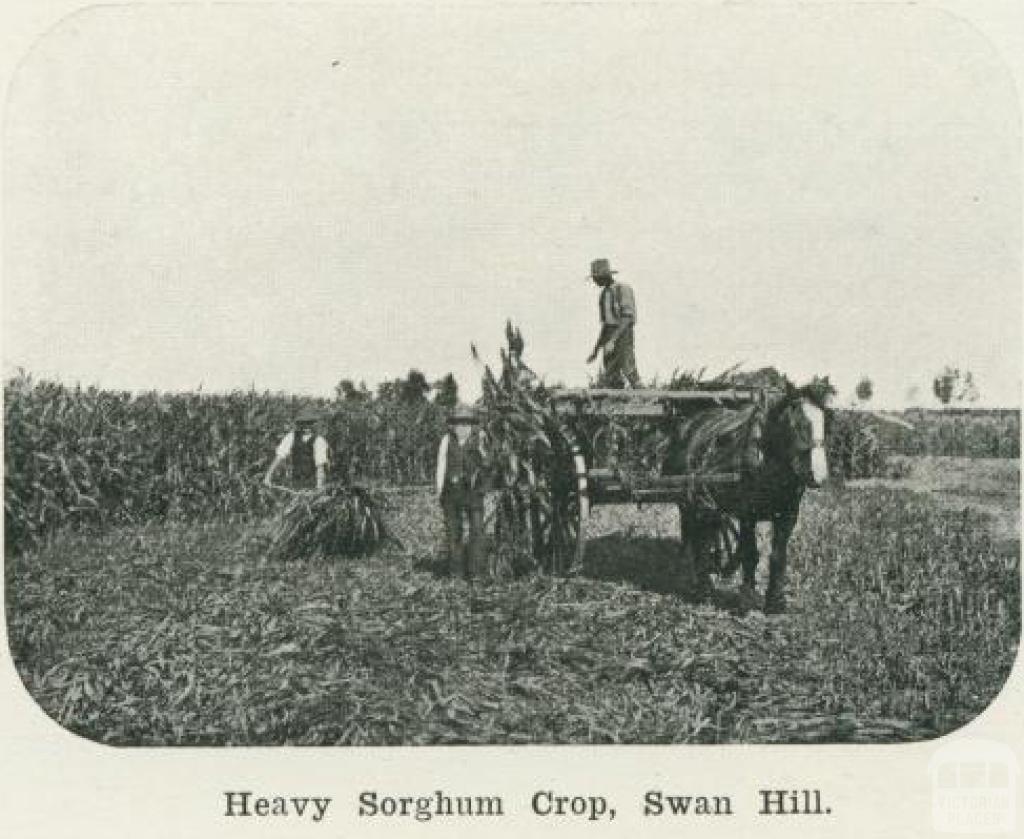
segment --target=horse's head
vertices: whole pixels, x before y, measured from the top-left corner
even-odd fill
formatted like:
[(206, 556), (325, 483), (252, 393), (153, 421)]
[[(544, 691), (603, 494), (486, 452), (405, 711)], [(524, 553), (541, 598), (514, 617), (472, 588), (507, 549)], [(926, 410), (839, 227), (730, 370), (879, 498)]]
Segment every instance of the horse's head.
[(785, 397), (773, 411), (774, 426), (772, 435), (776, 457), (784, 462), (803, 484), (812, 487), (819, 487), (828, 479), (828, 472), (825, 436), (827, 398), (833, 391), (827, 380), (816, 380), (800, 389), (788, 385)]

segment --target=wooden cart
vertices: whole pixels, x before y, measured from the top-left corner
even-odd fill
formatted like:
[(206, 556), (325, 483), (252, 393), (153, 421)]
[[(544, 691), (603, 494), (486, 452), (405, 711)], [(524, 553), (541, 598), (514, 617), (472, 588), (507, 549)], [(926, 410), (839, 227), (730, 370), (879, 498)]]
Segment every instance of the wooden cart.
[[(687, 503), (704, 487), (717, 484), (733, 484), (741, 480), (740, 472), (693, 473), (668, 476), (624, 470), (613, 464), (603, 463), (596, 437), (617, 418), (665, 423), (681, 422), (700, 411), (715, 405), (736, 408), (755, 403), (764, 405), (768, 394), (763, 388), (707, 386), (686, 390), (562, 389), (552, 392), (553, 405), (562, 422), (563, 438), (556, 453), (552, 473), (548, 477), (551, 494), (550, 520), (539, 530), (534, 549), (543, 563), (556, 572), (582, 565), (586, 543), (586, 526), (590, 511), (595, 505), (630, 503)], [(722, 538), (735, 541), (735, 531), (730, 534), (729, 525)]]

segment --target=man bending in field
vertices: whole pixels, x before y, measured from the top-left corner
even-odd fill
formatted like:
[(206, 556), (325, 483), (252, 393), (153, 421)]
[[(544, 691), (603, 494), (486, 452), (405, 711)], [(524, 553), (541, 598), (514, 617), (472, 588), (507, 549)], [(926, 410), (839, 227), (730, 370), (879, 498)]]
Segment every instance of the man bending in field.
[(274, 459), (264, 478), (265, 485), (272, 486), (274, 474), (285, 462), (290, 460), (291, 472), (291, 485), (296, 489), (322, 489), (326, 483), (326, 474), (329, 461), (329, 446), (317, 427), (322, 418), (320, 412), (315, 409), (307, 408), (300, 412), (295, 421), (295, 428), (282, 438), (276, 450)]

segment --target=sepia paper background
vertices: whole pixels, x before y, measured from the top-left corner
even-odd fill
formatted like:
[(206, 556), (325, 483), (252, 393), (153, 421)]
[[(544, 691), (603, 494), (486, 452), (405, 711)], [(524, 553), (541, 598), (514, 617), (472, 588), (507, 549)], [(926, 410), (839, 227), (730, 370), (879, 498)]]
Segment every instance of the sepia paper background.
[[(425, 830), (440, 835), (516, 835), (548, 832), (671, 835), (691, 831), (723, 836), (786, 835), (802, 829), (819, 836), (915, 836), (932, 834), (933, 791), (927, 765), (942, 743), (962, 735), (1008, 743), (1024, 763), (1024, 709), (1020, 668), (987, 712), (965, 729), (940, 742), (882, 746), (672, 746), (367, 749), (111, 749), (64, 732), (42, 713), (21, 686), (8, 654), (0, 658), (0, 823), (6, 835), (36, 837), (133, 835), (139, 831), (152, 836), (263, 835), (291, 836), (310, 831), (333, 836), (412, 835)], [(737, 272), (701, 263), (701, 227), (696, 218), (688, 241), (667, 242), (653, 233), (671, 211), (623, 196), (612, 173), (606, 181), (587, 185), (577, 199), (597, 214), (604, 201), (619, 208), (612, 222), (631, 224), (632, 240), (610, 244), (601, 223), (577, 219), (562, 231), (551, 229), (560, 203), (521, 193), (524, 210), (503, 236), (504, 252), (463, 253), (443, 265), (454, 277), (448, 291), (467, 301), (467, 289), (480, 288), (478, 309), (466, 303), (466, 323), (480, 322), (483, 335), (495, 335), (506, 314), (515, 314), (529, 334), (530, 317), (537, 308), (572, 312), (564, 320), (542, 320), (535, 344), (546, 364), (537, 365), (569, 377), (580, 368), (593, 329), (593, 295), (583, 281), (588, 260), (600, 250), (631, 269), (651, 326), (639, 346), (640, 358), (657, 358), (659, 372), (671, 373), (656, 352), (668, 341), (684, 357), (713, 341), (729, 311), (728, 305), (687, 313), (681, 282), (663, 276), (662, 267), (680, 262), (693, 266), (694, 275)], [(878, 15), (897, 10), (908, 53), (925, 57), (935, 76), (963, 98), (976, 83), (979, 101), (1010, 109), (997, 136), (965, 133), (956, 157), (946, 161), (952, 170), (982, 166), (991, 147), (1018, 148), (1002, 185), (995, 177), (991, 229), (1007, 237), (992, 245), (1002, 258), (988, 286), (972, 288), (961, 300), (954, 323), (924, 320), (933, 326), (915, 338), (931, 352), (949, 342), (988, 348), (979, 362), (1000, 379), (999, 397), (1019, 407), (1020, 345), (1020, 102), (1014, 103), (1024, 81), (1024, 21), (1017, 2), (871, 4)], [(717, 54), (725, 62), (737, 44), (755, 45), (762, 58), (786, 51), (787, 14), (798, 38), (800, 26), (816, 26), (833, 37), (835, 50), (851, 49), (841, 36), (845, 26), (858, 26), (866, 4), (823, 3), (814, 6), (773, 3), (729, 4), (656, 4), (642, 8), (646, 27), (683, 27), (688, 19), (728, 14), (735, 23), (715, 31), (745, 35), (701, 47), (700, 58)], [(17, 106), (33, 100), (23, 93), (46, 69), (46, 56), (78, 25), (88, 37), (91, 10), (67, 18), (82, 7), (64, 2), (4, 4), (0, 59), (8, 93), (4, 117), (5, 147), (29, 155), (33, 143), (10, 135), (30, 122)], [(90, 302), (82, 289), (32, 287), (31, 272), (49, 257), (45, 252), (10, 252), (4, 241), (3, 324), (18, 333), (16, 347), (42, 353), (54, 318), (64, 318), (72, 356), (83, 357), (90, 336), (68, 301)], [(504, 820), (418, 823), (410, 820), (356, 818), (356, 797), (364, 789), (390, 794), (428, 794), (437, 788), (453, 794), (502, 795), (511, 813)], [(733, 338), (694, 361), (720, 366), (765, 352), (801, 373), (825, 372), (842, 363), (843, 348), (829, 345), (830, 326), (810, 317), (808, 327), (790, 341), (788, 332), (770, 347), (757, 337), (744, 343)], [(246, 384), (255, 369), (273, 377), (280, 353), (262, 353), (260, 341), (245, 342), (253, 311), (239, 294), (238, 324), (189, 318), (189, 300), (160, 299), (194, 330), (183, 340), (208, 341), (243, 360), (209, 385), (214, 389)], [(223, 791), (249, 789), (261, 795), (326, 795), (334, 798), (328, 823), (223, 819)], [(701, 821), (643, 818), (639, 815), (643, 791), (656, 788), (679, 793), (732, 795), (736, 817)], [(38, 229), (52, 218), (59, 229), (61, 207), (32, 204), (32, 178), (48, 175), (3, 162), (3, 231)], [(527, 813), (530, 794), (549, 788), (561, 793), (609, 796), (619, 815), (614, 823), (585, 824), (568, 819), (538, 819)], [(834, 811), (831, 817), (756, 819), (756, 789), (763, 788), (818, 788)], [(141, 333), (108, 368), (79, 374), (126, 387), (146, 386), (131, 379), (134, 370), (161, 371), (133, 352), (139, 346), (169, 340), (141, 321)], [(394, 260), (396, 301), (425, 293), (412, 287), (418, 275), (429, 275), (446, 256), (423, 245), (407, 258)], [(465, 355), (465, 330), (453, 328), (427, 351), (417, 342), (403, 349), (406, 359), (429, 357), (432, 370)], [(70, 102), (80, 95), (80, 111), (51, 122), (50, 147), (60, 149), (60, 131), (82, 130), (82, 119), (104, 119), (88, 107), (89, 90), (65, 90)], [(772, 319), (771, 301), (784, 295), (776, 279), (735, 277), (736, 287), (721, 294), (726, 301), (758, 282), (755, 304)], [(935, 305), (926, 285), (902, 289), (913, 301), (897, 297), (896, 312), (926, 310)], [(464, 23), (468, 35), (486, 7), (432, 6), (425, 7)], [(546, 302), (537, 307), (535, 288), (495, 272), (495, 262), (513, 277), (544, 277)], [(429, 30), (401, 29), (411, 51), (430, 49)], [(521, 18), (535, 21), (565, 11), (557, 5), (520, 8)], [(546, 55), (580, 43), (571, 31), (562, 41), (539, 41), (534, 47)], [(801, 237), (799, 213), (787, 225), (767, 232), (796, 243)], [(802, 280), (810, 312), (828, 290)], [(383, 291), (361, 290), (370, 304), (360, 315), (371, 322)], [(841, 142), (843, 120), (871, 120), (872, 113), (838, 112), (837, 142)], [(693, 336), (677, 338), (671, 329), (676, 311), (681, 324), (694, 319)], [(409, 341), (409, 324), (394, 322), (392, 343)], [(640, 134), (638, 151), (656, 155), (653, 135)], [(160, 386), (186, 388), (198, 384), (186, 368), (183, 378)], [(201, 3), (195, 14), (230, 16), (230, 7), (209, 8)], [(336, 13), (344, 21), (344, 3), (319, 6), (316, 14)], [(884, 72), (863, 81), (881, 87), (873, 96), (885, 100)], [(280, 270), (278, 294), (301, 281)], [(485, 134), (489, 154), (502, 155), (501, 138)], [(456, 71), (474, 72), (473, 63), (448, 54)], [(327, 389), (323, 381), (309, 379), (298, 386), (310, 393)], [(132, 317), (132, 298), (123, 298), (117, 320)], [(232, 49), (245, 56), (244, 22)], [(103, 7), (102, 12), (115, 26), (121, 7)], [(1004, 65), (1006, 79), (993, 81), (991, 66)], [(771, 179), (765, 181), (764, 207), (772, 207)], [(637, 92), (624, 85), (620, 91), (624, 107)], [(260, 379), (258, 386), (284, 387), (282, 379)], [(377, 108), (386, 91), (366, 89)], [(137, 16), (160, 3), (144, 3), (129, 10)], [(369, 159), (378, 152), (369, 136), (363, 152)], [(383, 6), (373, 14), (386, 31), (387, 16)], [(451, 364), (468, 384), (472, 374), (467, 360), (465, 370)], [(621, 15), (625, 7), (607, 3), (609, 16)], [(998, 317), (993, 315), (992, 297), (1005, 302)], [(708, 212), (731, 207), (728, 194)], [(56, 247), (73, 248), (55, 229)], [(438, 171), (434, 188), (443, 189), (446, 171)], [(891, 386), (891, 402), (900, 402), (899, 383)], [(188, 42), (188, 32), (180, 29), (167, 35)], [(369, 366), (377, 352), (368, 346), (363, 363)], [(126, 41), (119, 49), (130, 58), (135, 45)], [(188, 7), (176, 7), (178, 24), (187, 17)], [(710, 188), (696, 180), (689, 186), (697, 193)], [(160, 343), (162, 353), (174, 353), (174, 343)], [(9, 335), (4, 334), (5, 366), (17, 359), (6, 358)], [(205, 113), (216, 123), (216, 102)], [(198, 218), (196, 230), (216, 220)], [(501, 216), (480, 223), (502, 226)], [(50, 58), (53, 67), (60, 63), (59, 49)], [(939, 98), (943, 87), (926, 85)], [(867, 329), (860, 340), (876, 340)], [(970, 298), (988, 301), (972, 308)], [(911, 350), (899, 363), (912, 363)], [(344, 271), (358, 283), (358, 271)], [(669, 61), (662, 52), (651, 61)], [(912, 258), (935, 258), (923, 251)], [(952, 252), (948, 259), (972, 257)], [(941, 286), (953, 295), (954, 283)], [(887, 42), (887, 61), (895, 54)], [(18, 160), (46, 161), (28, 155)], [(326, 344), (311, 351), (330, 352)], [(84, 341), (76, 353), (74, 339)], [(366, 15), (364, 6), (351, 12)], [(619, 131), (606, 125), (596, 130)]]

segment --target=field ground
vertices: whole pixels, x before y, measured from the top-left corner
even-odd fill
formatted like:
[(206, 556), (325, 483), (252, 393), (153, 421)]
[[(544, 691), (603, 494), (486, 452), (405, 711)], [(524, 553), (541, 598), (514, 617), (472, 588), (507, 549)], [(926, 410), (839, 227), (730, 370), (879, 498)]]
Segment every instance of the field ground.
[(879, 479), (865, 479), (851, 482), (851, 486), (860, 487), (882, 486), (928, 493), (948, 509), (956, 510), (966, 506), (988, 516), (997, 540), (1004, 542), (1019, 542), (1021, 529), (1020, 462), (1015, 459), (978, 459), (925, 456), (918, 457), (890, 456), (899, 467), (906, 463), (907, 475), (899, 480)]
[(1020, 634), (1020, 462), (914, 458), (906, 480), (855, 482), (807, 495), (791, 546), (790, 611), (779, 618), (730, 610), (733, 581), (721, 581), (715, 604), (693, 605), (677, 590), (677, 516), (668, 506), (598, 508), (583, 574), (566, 579), (531, 575), (507, 583), (471, 584), (441, 574), (434, 553), (441, 529), (435, 505), (427, 492), (395, 495), (388, 520), (396, 540), (372, 559), (268, 561), (269, 523), (162, 524), (90, 534), (66, 532), (43, 549), (5, 561), (7, 612), (14, 660), (31, 695), (58, 722), (87, 737), (116, 744), (354, 744), (899, 741), (939, 736), (971, 720), (996, 696), (1012, 666)]

